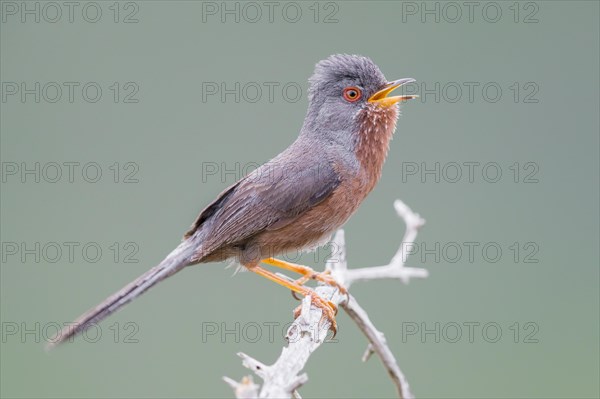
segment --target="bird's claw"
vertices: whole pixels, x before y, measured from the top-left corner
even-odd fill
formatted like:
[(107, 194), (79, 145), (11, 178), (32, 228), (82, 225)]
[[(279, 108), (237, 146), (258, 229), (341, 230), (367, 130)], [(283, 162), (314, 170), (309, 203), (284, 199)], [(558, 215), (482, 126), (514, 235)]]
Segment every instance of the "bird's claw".
[[(326, 301), (316, 293), (314, 291), (311, 295), (311, 304), (316, 307), (322, 310), (322, 314), (321, 318), (319, 322), (319, 327), (324, 320), (327, 320), (331, 323), (329, 328), (333, 333), (332, 339), (336, 336), (337, 332), (337, 324), (335, 318), (337, 314), (338, 308), (332, 301)], [(294, 319), (296, 319), (300, 316), (302, 309), (302, 304), (294, 310)]]
[[(331, 272), (328, 270), (324, 272), (315, 272), (311, 274), (303, 276), (294, 282), (299, 285), (304, 285), (308, 280), (312, 279), (321, 282), (325, 284), (336, 288), (344, 295), (349, 299), (349, 294), (346, 288), (339, 283), (331, 276)], [(293, 291), (292, 290), (292, 295), (296, 300), (300, 300)]]
[(331, 276), (331, 270), (327, 270), (323, 272), (317, 272), (310, 276), (310, 278), (311, 278), (337, 288), (342, 294), (347, 295), (348, 293), (347, 289), (338, 282)]

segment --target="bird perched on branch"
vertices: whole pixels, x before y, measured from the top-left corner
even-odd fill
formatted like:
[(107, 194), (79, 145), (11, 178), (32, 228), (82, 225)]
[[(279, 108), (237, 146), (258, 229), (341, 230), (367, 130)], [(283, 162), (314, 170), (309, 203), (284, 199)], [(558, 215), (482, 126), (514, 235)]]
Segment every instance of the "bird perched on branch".
[[(379, 180), (398, 116), (398, 103), (416, 97), (410, 95), (388, 96), (395, 88), (414, 81), (410, 79), (387, 81), (381, 71), (369, 58), (353, 55), (333, 55), (317, 64), (309, 83), (308, 111), (298, 138), (284, 151), (225, 190), (201, 212), (179, 246), (159, 264), (80, 317), (51, 340), (50, 347), (63, 342), (110, 315), (159, 282), (190, 265), (234, 259), (249, 270), (302, 295), (311, 295), (312, 304), (323, 310), (323, 316), (331, 321), (331, 327), (335, 334), (335, 306), (302, 284), (311, 278), (335, 286), (345, 292), (328, 274), (316, 272), (308, 267), (273, 258), (287, 251), (297, 251), (324, 243), (355, 211)], [(304, 277), (292, 282), (262, 267), (261, 263), (299, 273)]]

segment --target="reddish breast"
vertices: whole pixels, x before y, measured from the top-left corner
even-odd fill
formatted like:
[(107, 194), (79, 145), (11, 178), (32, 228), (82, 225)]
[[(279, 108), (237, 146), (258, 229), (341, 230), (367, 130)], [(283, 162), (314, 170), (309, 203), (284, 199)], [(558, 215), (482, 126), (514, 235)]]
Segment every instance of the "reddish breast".
[(355, 212), (366, 196), (372, 191), (380, 177), (391, 139), (395, 129), (398, 112), (398, 106), (384, 108), (374, 105), (369, 107), (359, 114), (360, 124), (355, 150), (356, 156), (360, 164), (358, 171), (350, 172), (341, 168), (336, 168), (336, 172), (341, 176), (342, 182), (330, 196), (300, 217), (296, 221), (281, 229), (265, 233), (258, 239), (263, 246), (268, 242), (275, 253), (292, 249), (298, 249), (316, 244), (325, 239), (348, 220), (351, 215)]
[(365, 196), (373, 189), (381, 176), (383, 165), (388, 153), (389, 145), (396, 127), (396, 123), (399, 111), (397, 105), (384, 108), (370, 103), (358, 116), (360, 128), (358, 134), (358, 140), (356, 148), (356, 155), (366, 175), (367, 181), (367, 190)]

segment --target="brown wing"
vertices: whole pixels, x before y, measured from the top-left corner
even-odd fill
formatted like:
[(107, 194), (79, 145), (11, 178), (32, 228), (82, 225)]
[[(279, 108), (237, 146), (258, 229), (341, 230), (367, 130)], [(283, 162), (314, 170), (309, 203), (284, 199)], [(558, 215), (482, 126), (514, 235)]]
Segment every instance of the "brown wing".
[(235, 243), (266, 229), (279, 229), (290, 223), (307, 210), (327, 198), (340, 183), (340, 178), (331, 164), (321, 159), (319, 162), (300, 167), (293, 167), (289, 163), (273, 161), (262, 166), (240, 181), (227, 189), (201, 213), (186, 237), (192, 236), (199, 228), (206, 237), (203, 243), (203, 249), (209, 251), (225, 245)]
[(219, 195), (215, 200), (202, 210), (190, 228), (184, 235), (184, 239), (187, 239), (193, 235), (202, 225), (206, 220), (215, 214), (219, 210), (221, 206), (233, 192), (233, 190), (243, 181), (240, 180), (223, 191)]

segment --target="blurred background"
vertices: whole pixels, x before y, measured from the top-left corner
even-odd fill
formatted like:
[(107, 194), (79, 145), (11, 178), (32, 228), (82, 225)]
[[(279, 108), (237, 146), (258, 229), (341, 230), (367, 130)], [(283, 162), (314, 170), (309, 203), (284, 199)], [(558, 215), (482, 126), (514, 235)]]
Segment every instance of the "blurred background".
[[(399, 246), (404, 227), (391, 205), (398, 197), (427, 220), (407, 265), (428, 269), (431, 277), (404, 285), (397, 281), (358, 282), (351, 290), (387, 339), (417, 398), (599, 397), (599, 180), (599, 2), (589, 1), (477, 2), (410, 2), (406, 1), (242, 2), (146, 1), (120, 2), (0, 2), (1, 116), (1, 352), (0, 395), (7, 398), (49, 398), (232, 397), (231, 389), (220, 378), (225, 375), (238, 380), (249, 373), (236, 355), (240, 350), (270, 365), (279, 356), (296, 301), (284, 289), (248, 273), (235, 275), (221, 263), (191, 268), (163, 283), (72, 344), (46, 354), (42, 345), (57, 329), (160, 261), (178, 242), (199, 211), (224, 188), (286, 147), (297, 135), (305, 115), (307, 81), (316, 62), (336, 52), (371, 56), (389, 79), (412, 77), (419, 81), (405, 89), (422, 97), (405, 105), (379, 185), (345, 227), (349, 267), (377, 266), (388, 262)], [(315, 352), (305, 370), (311, 380), (300, 390), (303, 397), (394, 397), (395, 390), (378, 358), (360, 362), (367, 342), (349, 318), (340, 311), (338, 337)], [(300, 256), (288, 253), (287, 259), (323, 269), (328, 248)]]

